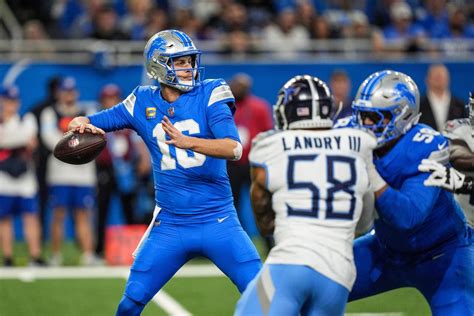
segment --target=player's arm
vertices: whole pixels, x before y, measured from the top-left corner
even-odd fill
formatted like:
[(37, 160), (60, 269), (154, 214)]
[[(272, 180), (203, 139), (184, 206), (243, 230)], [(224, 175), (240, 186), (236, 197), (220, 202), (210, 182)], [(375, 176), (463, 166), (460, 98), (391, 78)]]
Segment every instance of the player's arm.
[(439, 188), (427, 187), (423, 184), (427, 177), (425, 174), (420, 173), (406, 180), (398, 191), (386, 184), (375, 168), (369, 172), (369, 176), (371, 183), (375, 184), (373, 188), (375, 195), (375, 206), (378, 214), (382, 220), (399, 229), (411, 229), (422, 223), (432, 210), (435, 202), (440, 191)]
[(242, 147), (239, 141), (228, 138), (206, 139), (189, 136), (183, 134), (171, 123), (169, 119), (165, 116), (162, 121), (162, 125), (163, 129), (170, 138), (166, 143), (183, 149), (187, 149), (209, 156), (233, 160), (240, 160), (242, 153)]
[(105, 134), (105, 131), (91, 124), (89, 118), (84, 116), (78, 116), (80, 117), (76, 117), (69, 123), (68, 128), (69, 131), (74, 130), (74, 131), (78, 131), (80, 133), (84, 133), (85, 130), (88, 129), (94, 134), (98, 133), (101, 134)]
[(257, 167), (253, 166), (251, 169), (251, 187), (250, 191), (251, 201), (257, 225), (260, 231), (263, 236), (271, 235), (273, 233), (274, 227), (275, 214), (272, 208), (272, 202), (271, 193), (267, 190), (265, 185), (267, 176), (265, 169), (261, 167)]
[(450, 152), (450, 162), (453, 166), (455, 168), (461, 171), (470, 171), (474, 170), (474, 154), (466, 143), (466, 142), (460, 139), (455, 139), (451, 141), (449, 146)]
[(128, 128), (137, 130), (139, 126), (139, 120), (135, 119), (136, 111), (135, 106), (137, 98), (134, 94), (138, 91), (137, 87), (124, 101), (109, 109), (100, 111), (87, 117), (83, 116), (77, 117), (72, 120), (68, 127), (69, 130), (77, 130), (82, 133), (87, 128), (91, 129), (93, 133), (103, 133)]

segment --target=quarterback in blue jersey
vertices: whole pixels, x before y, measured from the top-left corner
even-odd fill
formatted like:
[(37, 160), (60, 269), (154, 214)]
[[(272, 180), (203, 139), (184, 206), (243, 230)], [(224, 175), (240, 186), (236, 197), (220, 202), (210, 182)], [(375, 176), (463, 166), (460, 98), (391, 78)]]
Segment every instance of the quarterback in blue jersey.
[(428, 187), (423, 184), (429, 174), (418, 171), (418, 166), (423, 159), (428, 158), (445, 164), (449, 158), (447, 139), (426, 125), (417, 124), (419, 116), (419, 92), (417, 86), (409, 76), (395, 71), (382, 71), (372, 75), (365, 80), (360, 87), (353, 103), (354, 117), (356, 123), (372, 130), (377, 138), (377, 148), (374, 152), (374, 167), (368, 172), (375, 194), (375, 207), (378, 215), (374, 223), (375, 234), (366, 235), (355, 241), (354, 250), (357, 278), (348, 300), (354, 300), (402, 287), (413, 287), (420, 291), (429, 303), (433, 315), (474, 315), (474, 247), (471, 234), (462, 211), (450, 192), (434, 187)]
[(226, 169), (226, 159), (238, 160), (243, 152), (233, 118), (234, 98), (228, 85), (222, 79), (201, 80), (200, 52), (185, 33), (175, 30), (167, 30), (155, 34), (148, 42), (145, 48), (145, 65), (149, 76), (159, 81), (160, 86), (139, 86), (121, 103), (112, 108), (87, 117), (77, 117), (71, 123), (69, 128), (81, 131), (88, 128), (100, 133), (126, 128), (134, 129), (144, 140), (151, 154), (155, 188), (156, 207), (153, 220), (138, 250), (124, 294), (118, 308), (117, 315), (139, 315), (144, 307), (171, 277), (188, 261), (197, 256), (204, 256), (213, 261), (234, 283), (241, 293), (259, 271), (261, 264), (258, 253), (239, 223), (233, 203), (232, 194)]

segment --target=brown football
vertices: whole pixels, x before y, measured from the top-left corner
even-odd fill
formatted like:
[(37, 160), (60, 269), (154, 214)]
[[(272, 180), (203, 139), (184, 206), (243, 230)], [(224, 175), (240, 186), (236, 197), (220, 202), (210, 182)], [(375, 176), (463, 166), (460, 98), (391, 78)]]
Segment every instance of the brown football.
[(105, 135), (91, 133), (89, 129), (82, 133), (71, 131), (65, 134), (61, 140), (56, 145), (53, 152), (55, 157), (60, 160), (67, 163), (76, 165), (88, 163), (97, 157), (106, 145), (106, 140)]

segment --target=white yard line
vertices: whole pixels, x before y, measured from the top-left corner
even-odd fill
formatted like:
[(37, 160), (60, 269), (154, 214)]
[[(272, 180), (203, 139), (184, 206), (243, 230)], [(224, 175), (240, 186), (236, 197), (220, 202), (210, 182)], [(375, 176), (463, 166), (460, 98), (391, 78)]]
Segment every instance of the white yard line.
[[(128, 277), (129, 271), (129, 267), (108, 267), (102, 266), (100, 267), (58, 267), (36, 268), (24, 267), (0, 268), (0, 279), (14, 279), (27, 280), (29, 281), (37, 279), (64, 279), (89, 278), (93, 279), (100, 278), (119, 278)], [(219, 277), (224, 275), (216, 266), (209, 264), (203, 265), (186, 265), (178, 271), (178, 272), (174, 277), (180, 278), (195, 277)]]
[(164, 291), (160, 290), (153, 298), (152, 301), (165, 311), (168, 315), (177, 316), (190, 316), (193, 314), (187, 310), (173, 298)]

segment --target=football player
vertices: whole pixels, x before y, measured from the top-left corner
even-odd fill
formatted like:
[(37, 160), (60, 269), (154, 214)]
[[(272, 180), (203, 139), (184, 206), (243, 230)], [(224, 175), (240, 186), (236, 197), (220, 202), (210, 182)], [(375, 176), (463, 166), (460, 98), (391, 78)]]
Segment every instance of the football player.
[(474, 121), (474, 96), (471, 92), (469, 104), (466, 107), (469, 113), (468, 118), (452, 120), (447, 122), (443, 134), (449, 139), (450, 145), (450, 162), (454, 168), (446, 167), (434, 161), (424, 160), (419, 167), (420, 171), (428, 172), (432, 173), (429, 178), (425, 181), (425, 185), (441, 187), (455, 193), (456, 198), (465, 213), (468, 223), (474, 227), (474, 201), (473, 197), (474, 191), (474, 172), (474, 141), (472, 128)]
[(353, 103), (354, 115), (358, 124), (372, 130), (377, 138), (377, 147), (374, 153), (375, 172), (370, 174), (371, 183), (375, 184), (375, 204), (378, 217), (374, 222), (375, 233), (356, 239), (354, 246), (354, 252), (357, 271), (357, 278), (349, 297), (351, 301), (402, 287), (413, 287), (420, 291), (426, 299), (433, 315), (472, 315), (474, 311), (474, 276), (472, 269), (474, 258), (474, 247), (464, 215), (451, 193), (436, 187), (423, 186), (423, 182), (428, 178), (428, 174), (418, 171), (418, 166), (423, 159), (427, 158), (443, 163), (447, 163), (449, 156), (447, 139), (426, 125), (417, 124), (419, 116), (419, 91), (414, 81), (408, 76), (399, 72), (386, 70), (372, 74), (361, 84)]
[(185, 33), (175, 30), (165, 30), (154, 35), (147, 43), (144, 51), (145, 63), (148, 75), (159, 82), (160, 86), (138, 86), (125, 100), (114, 107), (87, 117), (78, 117), (71, 122), (69, 129), (83, 130), (87, 127), (98, 133), (126, 128), (134, 129), (144, 140), (151, 154), (154, 175), (156, 208), (150, 228), (138, 250), (122, 299), (118, 307), (117, 315), (139, 315), (147, 303), (186, 262), (197, 256), (204, 256), (213, 261), (234, 283), (241, 293), (259, 271), (261, 264), (257, 251), (239, 223), (233, 203), (232, 194), (226, 169), (226, 160), (239, 160), (242, 154), (242, 148), (233, 118), (235, 100), (226, 82), (221, 79), (202, 80), (201, 53)]
[[(375, 137), (363, 130), (344, 128), (331, 130), (335, 109), (333, 98), (326, 83), (311, 75), (293, 77), (280, 89), (277, 102), (274, 108), (277, 130), (260, 134), (255, 138), (250, 154), (252, 184), (251, 197), (258, 225), (264, 234), (274, 231), (276, 245), (271, 250), (263, 268), (246, 290), (237, 305), (235, 315), (343, 315), (348, 295), (355, 279), (355, 271), (352, 246), (357, 223), (361, 217), (364, 194), (369, 200), (373, 193), (369, 189), (368, 170), (372, 164), (372, 151), (376, 145)], [(373, 218), (373, 204), (366, 201), (367, 207), (360, 228), (367, 232)]]

